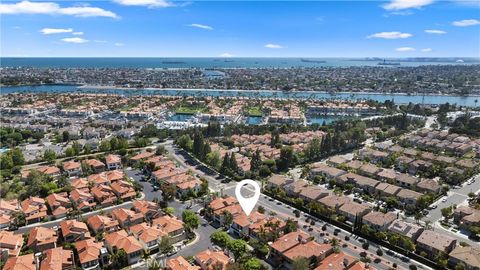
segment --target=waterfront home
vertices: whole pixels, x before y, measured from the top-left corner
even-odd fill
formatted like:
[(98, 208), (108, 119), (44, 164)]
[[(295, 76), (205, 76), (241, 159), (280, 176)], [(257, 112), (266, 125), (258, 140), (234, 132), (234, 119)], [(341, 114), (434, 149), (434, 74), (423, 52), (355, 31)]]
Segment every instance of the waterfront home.
[(449, 255), (449, 259), (448, 261), (449, 265), (453, 268), (461, 263), (465, 264), (465, 270), (480, 270), (480, 248), (475, 246), (457, 246)]
[(32, 253), (21, 256), (8, 258), (8, 259), (3, 267), (3, 270), (36, 270), (37, 264), (33, 253)]
[(23, 245), (23, 238), (22, 234), (14, 234), (13, 232), (9, 231), (0, 231), (0, 260), (5, 261), (7, 258), (12, 257), (17, 257), (20, 253), (21, 249)]
[(226, 269), (227, 264), (228, 264), (234, 260), (230, 259), (231, 258), (221, 251), (213, 251), (208, 249), (198, 253), (194, 256), (195, 262), (199, 265), (202, 270), (210, 270), (215, 268)]
[(84, 240), (75, 243), (75, 247), (77, 254), (78, 260), (82, 269), (87, 270), (99, 270), (103, 266), (108, 265), (108, 255), (107, 251), (102, 242), (97, 242), (92, 238)]
[(416, 251), (420, 253), (421, 252), (425, 252), (428, 258), (433, 259), (437, 257), (440, 252), (443, 252), (447, 254), (451, 252), (456, 245), (457, 241), (456, 239), (449, 236), (445, 234), (440, 233), (430, 230), (424, 230), (418, 238), (417, 240)]
[(96, 173), (104, 171), (106, 167), (104, 163), (97, 159), (87, 159), (83, 161), (84, 163), (85, 164), (92, 169), (92, 171)]
[(50, 228), (40, 227), (35, 227), (29, 232), (28, 239), (26, 245), (31, 248), (36, 252), (40, 252), (48, 249), (55, 248), (57, 243), (58, 237), (56, 231)]
[(98, 215), (95, 215), (88, 217), (87, 222), (89, 228), (96, 234), (102, 233), (105, 232), (113, 232), (119, 230), (120, 228), (118, 221), (112, 218), (107, 216)]
[(122, 168), (122, 166), (121, 157), (117, 155), (111, 154), (110, 154), (105, 157), (105, 159), (108, 170), (118, 170)]
[(194, 266), (189, 263), (184, 257), (180, 256), (178, 256), (178, 257), (170, 259), (167, 261), (166, 268), (168, 270), (199, 270), (202, 269), (198, 266)]
[(75, 266), (74, 258), (72, 250), (66, 250), (61, 247), (57, 247), (59, 248), (50, 249), (43, 252), (43, 258), (40, 264), (39, 270), (66, 270), (70, 269), (73, 270)]
[(139, 213), (137, 213), (131, 210), (122, 208), (117, 208), (112, 211), (112, 217), (116, 219), (119, 223), (119, 224), (122, 228), (126, 228), (143, 222), (143, 215)]
[(175, 243), (183, 240), (186, 239), (186, 235), (183, 222), (179, 219), (174, 216), (164, 215), (164, 216), (156, 218), (152, 220), (152, 227), (154, 227), (161, 230), (166, 233), (171, 240), (171, 241), (176, 242)]
[(86, 224), (85, 223), (74, 220), (65, 220), (60, 222), (60, 227), (64, 241), (67, 242), (73, 243), (80, 240), (84, 240), (90, 238), (90, 233)]
[(347, 221), (354, 222), (358, 219), (358, 220), (368, 213), (373, 210), (369, 206), (361, 204), (354, 202), (348, 202), (339, 207), (339, 208), (337, 213), (345, 217)]
[(81, 165), (80, 162), (76, 162), (73, 160), (65, 162), (64, 162), (62, 166), (64, 171), (68, 174), (69, 177), (75, 177), (73, 176), (79, 177), (82, 173)]
[(127, 260), (128, 264), (133, 264), (137, 263), (140, 259), (142, 254), (143, 248), (142, 246), (134, 236), (129, 236), (125, 230), (121, 230), (105, 235), (105, 245), (109, 252), (113, 253), (117, 250), (123, 249), (127, 256)]
[(363, 216), (362, 222), (368, 225), (372, 228), (377, 231), (386, 231), (391, 224), (397, 219), (397, 215), (393, 213), (389, 212), (385, 213), (374, 211), (373, 211)]

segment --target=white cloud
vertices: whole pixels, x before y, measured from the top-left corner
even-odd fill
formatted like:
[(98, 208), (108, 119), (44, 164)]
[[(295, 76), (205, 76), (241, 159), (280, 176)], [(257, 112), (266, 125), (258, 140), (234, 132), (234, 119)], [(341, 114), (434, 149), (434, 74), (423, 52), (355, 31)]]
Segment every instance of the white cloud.
[(125, 45), (124, 43), (117, 42), (113, 44), (115, 45), (113, 46), (121, 47)]
[(452, 23), (454, 26), (463, 27), (476, 25), (480, 24), (480, 21), (475, 19), (464, 19), (466, 20), (455, 21)]
[(447, 33), (446, 31), (440, 30), (435, 30), (431, 29), (433, 30), (425, 30), (425, 33), (431, 34), (435, 34), (442, 35)]
[(415, 51), (415, 49), (411, 47), (401, 47), (394, 49), (399, 52), (404, 52)]
[(84, 32), (73, 32), (72, 35), (84, 35)]
[(420, 51), (424, 52), (430, 52), (433, 50), (430, 48), (425, 48)]
[(283, 46), (276, 44), (268, 44), (264, 45), (265, 48), (276, 49), (280, 49), (284, 48)]
[(93, 40), (93, 42), (98, 43), (107, 43), (107, 41), (103, 40)]
[(87, 40), (82, 38), (76, 37), (73, 37), (69, 38), (64, 38), (60, 40), (67, 43), (78, 43), (76, 44), (86, 43), (89, 41)]
[(130, 6), (145, 6), (149, 8), (163, 8), (176, 6), (175, 4), (164, 0), (115, 0), (113, 1), (121, 5)]
[(228, 57), (226, 58), (230, 57), (234, 57), (234, 55), (229, 53), (223, 53), (218, 56), (223, 57)]
[(189, 24), (188, 26), (202, 29), (209, 30), (213, 30), (213, 27), (207, 25), (199, 24), (193, 23), (195, 24)]
[(39, 31), (45, 35), (55, 34), (66, 33), (70, 33), (74, 30), (71, 28), (44, 28)]
[(23, 1), (18, 3), (8, 4), (0, 4), (0, 14), (34, 14), (57, 15), (68, 15), (78, 17), (103, 17), (118, 18), (118, 16), (113, 12), (96, 7), (84, 6), (62, 7), (56, 3), (52, 2), (37, 2)]
[(367, 36), (367, 38), (375, 38), (392, 39), (400, 39), (409, 38), (413, 36), (412, 34), (408, 33), (396, 32), (398, 31), (394, 31), (390, 32), (381, 32), (377, 33)]
[(389, 10), (398, 10), (414, 8), (420, 8), (431, 4), (435, 1), (433, 0), (392, 0), (391, 2), (382, 6), (384, 9)]

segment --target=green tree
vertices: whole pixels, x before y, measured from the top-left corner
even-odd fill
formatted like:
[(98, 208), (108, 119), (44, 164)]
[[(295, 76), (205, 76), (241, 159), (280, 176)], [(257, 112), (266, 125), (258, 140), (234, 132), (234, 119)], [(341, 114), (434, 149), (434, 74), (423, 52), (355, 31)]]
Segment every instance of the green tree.
[(70, 135), (68, 131), (63, 131), (62, 136), (62, 141), (65, 142), (69, 141), (70, 139)]
[(245, 241), (240, 239), (235, 239), (237, 240), (229, 241), (227, 244), (227, 248), (234, 256), (236, 262), (239, 259), (246, 253), (247, 249), (247, 245)]
[(162, 196), (163, 200), (167, 202), (171, 201), (175, 198), (176, 192), (176, 188), (174, 185), (164, 183), (166, 184), (161, 185)]
[(227, 245), (231, 240), (230, 236), (227, 233), (223, 231), (217, 231), (213, 233), (212, 233), (210, 237), (211, 242), (214, 244), (219, 246), (219, 247), (223, 248), (227, 247)]
[(303, 270), (310, 269), (310, 263), (308, 259), (304, 257), (297, 257), (293, 262), (292, 266), (292, 270)]
[(13, 163), (16, 166), (24, 165), (25, 161), (23, 153), (21, 149), (19, 148), (14, 148), (11, 152)]
[(287, 219), (285, 229), (285, 233), (288, 233), (297, 231), (298, 227), (298, 223), (291, 219)]
[(257, 149), (252, 157), (250, 164), (250, 169), (252, 172), (253, 173), (258, 173), (262, 164), (261, 155), (260, 156), (260, 151)]
[(109, 141), (105, 139), (106, 140), (102, 140), (99, 146), (99, 150), (102, 152), (107, 152), (111, 150), (110, 142)]
[(162, 237), (160, 242), (159, 245), (159, 249), (162, 254), (167, 254), (173, 251), (174, 248), (172, 243), (169, 237), (167, 236), (163, 237)]
[(110, 256), (110, 260), (112, 269), (121, 269), (127, 266), (128, 264), (128, 259), (126, 252), (122, 249), (121, 249), (113, 252)]
[(185, 230), (189, 233), (193, 233), (194, 230), (197, 229), (200, 223), (200, 219), (199, 218), (195, 212), (188, 210), (186, 210), (182, 212), (182, 218), (184, 225)]
[(281, 171), (287, 170), (293, 163), (294, 154), (293, 153), (293, 148), (289, 146), (286, 146), (281, 148), (279, 161), (278, 164), (278, 169)]
[(226, 229), (228, 229), (232, 223), (233, 221), (233, 215), (229, 212), (225, 210), (225, 211), (222, 212), (223, 224)]
[(264, 267), (259, 259), (255, 258), (251, 258), (245, 262), (244, 265), (244, 269), (247, 270), (260, 270), (264, 269)]

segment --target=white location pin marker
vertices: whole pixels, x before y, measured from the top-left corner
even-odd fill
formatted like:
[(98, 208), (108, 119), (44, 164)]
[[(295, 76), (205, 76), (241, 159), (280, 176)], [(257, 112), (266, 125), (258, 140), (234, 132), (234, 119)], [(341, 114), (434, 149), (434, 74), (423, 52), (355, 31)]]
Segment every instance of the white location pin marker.
[[(243, 180), (236, 185), (235, 193), (236, 197), (240, 204), (240, 205), (247, 216), (251, 213), (255, 206), (260, 196), (260, 188), (257, 182), (254, 181), (249, 179), (245, 179), (247, 180)], [(254, 187), (254, 193), (253, 197), (244, 198), (241, 193), (241, 188), (246, 185), (250, 185)]]

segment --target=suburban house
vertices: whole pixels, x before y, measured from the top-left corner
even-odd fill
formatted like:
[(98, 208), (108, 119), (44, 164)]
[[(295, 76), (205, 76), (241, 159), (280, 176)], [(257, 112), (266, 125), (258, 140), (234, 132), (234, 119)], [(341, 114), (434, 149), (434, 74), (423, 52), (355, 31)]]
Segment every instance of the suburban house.
[(134, 236), (129, 236), (125, 230), (121, 230), (105, 235), (105, 245), (109, 252), (113, 253), (117, 250), (123, 249), (127, 255), (128, 264), (133, 264), (137, 263), (140, 259), (143, 251), (142, 245), (138, 242)]
[(110, 154), (105, 157), (105, 159), (108, 171), (109, 170), (117, 170), (122, 168), (121, 156)]
[(41, 261), (39, 270), (71, 270), (75, 269), (75, 264), (73, 252), (72, 250), (66, 250), (61, 247), (50, 249), (43, 252), (43, 260)]
[(423, 231), (423, 227), (416, 225), (412, 223), (406, 222), (400, 219), (395, 219), (392, 223), (388, 228), (388, 232), (394, 233), (405, 236), (412, 240), (412, 241), (416, 241), (417, 239)]
[(417, 252), (425, 252), (429, 258), (433, 259), (437, 257), (440, 252), (450, 253), (456, 246), (457, 240), (447, 235), (443, 234), (430, 230), (424, 230), (417, 240), (417, 244), (416, 248)]
[(94, 216), (90, 216), (87, 220), (88, 227), (96, 234), (106, 232), (110, 233), (119, 230), (120, 228), (118, 221), (112, 218), (107, 216), (97, 215), (92, 215)]
[(3, 268), (3, 270), (36, 270), (37, 266), (35, 258), (33, 253), (32, 253), (25, 255), (16, 257), (12, 257), (7, 260)]
[(65, 220), (61, 222), (60, 223), (60, 227), (64, 241), (72, 243), (76, 242), (80, 240), (84, 240), (88, 238), (90, 238), (90, 233), (85, 223), (74, 220)]
[(212, 251), (208, 249), (198, 253), (194, 256), (195, 260), (195, 262), (199, 265), (202, 270), (209, 270), (214, 269), (214, 265), (216, 267), (221, 264), (223, 270), (229, 262), (233, 261), (230, 258), (221, 251)]
[(129, 228), (129, 232), (137, 239), (142, 246), (144, 250), (153, 253), (158, 251), (160, 241), (163, 237), (167, 236), (167, 233), (153, 226), (151, 226), (146, 223), (142, 223), (133, 226)]
[(184, 257), (180, 256), (178, 256), (178, 257), (170, 259), (167, 261), (166, 268), (168, 270), (199, 270), (202, 269), (198, 266), (194, 266), (189, 263)]
[(104, 163), (97, 159), (87, 159), (83, 161), (83, 162), (92, 169), (92, 171), (96, 173), (104, 171), (106, 166), (105, 165)]
[(76, 162), (73, 160), (62, 163), (64, 164), (63, 165), (63, 170), (67, 173), (69, 177), (79, 177), (82, 173), (81, 164), (80, 162)]
[(131, 210), (122, 208), (116, 208), (118, 209), (114, 209), (111, 213), (113, 218), (115, 218), (119, 223), (119, 224), (122, 228), (126, 228), (143, 222), (143, 215), (139, 213), (137, 213)]
[(50, 228), (40, 227), (34, 227), (30, 232), (28, 236), (28, 240), (26, 245), (31, 248), (36, 252), (40, 252), (44, 251), (48, 249), (55, 248), (57, 243), (58, 237), (56, 231)]
[(94, 242), (96, 241), (92, 238), (84, 240), (75, 243), (75, 248), (77, 252), (80, 265), (79, 265), (82, 269), (87, 270), (99, 270), (103, 266), (108, 264), (108, 253), (102, 242)]
[(449, 259), (448, 264), (453, 268), (460, 263), (463, 263), (465, 266), (464, 270), (480, 270), (480, 247), (467, 246), (461, 247), (463, 246), (458, 246), (449, 253)]
[(133, 207), (134, 209), (137, 213), (141, 213), (147, 220), (149, 220), (159, 215), (160, 211), (160, 206), (153, 202), (144, 200), (134, 200), (133, 203)]
[(338, 209), (338, 213), (344, 216), (348, 221), (353, 222), (360, 219), (361, 218), (372, 210), (369, 206), (361, 204), (354, 202), (348, 202), (344, 204)]
[(167, 234), (173, 242), (178, 242), (184, 240), (186, 237), (184, 226), (182, 221), (175, 217), (169, 216), (170, 215), (166, 215), (159, 217), (152, 220), (152, 227), (155, 227), (161, 230)]
[(9, 231), (0, 231), (0, 260), (4, 261), (8, 259), (10, 257), (17, 257), (20, 253), (21, 249), (23, 245), (23, 239), (22, 234), (14, 234), (13, 232)]
[(391, 224), (397, 219), (397, 215), (393, 213), (389, 212), (385, 213), (374, 211), (363, 216), (363, 223), (368, 225), (377, 231), (386, 231)]

